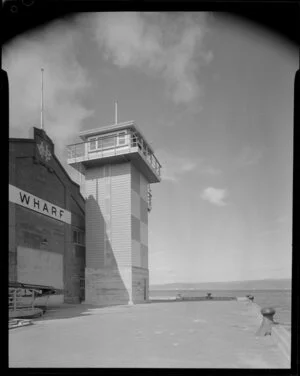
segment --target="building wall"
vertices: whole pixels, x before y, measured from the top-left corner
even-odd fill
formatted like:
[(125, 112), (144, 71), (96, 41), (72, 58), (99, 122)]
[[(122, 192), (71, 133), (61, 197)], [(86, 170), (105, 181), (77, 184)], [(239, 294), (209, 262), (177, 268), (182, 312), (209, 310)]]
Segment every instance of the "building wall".
[(123, 164), (108, 165), (86, 169), (85, 185), (86, 193), (86, 280), (86, 303), (91, 302), (99, 304), (123, 304), (131, 300), (132, 285), (131, 272), (131, 226), (130, 215), (131, 211), (130, 178), (130, 163), (121, 163)]
[(131, 213), (132, 235), (132, 278), (133, 302), (137, 303), (138, 302), (145, 301), (145, 296), (144, 287), (146, 283), (147, 296), (146, 301), (148, 297), (149, 273), (148, 268), (148, 212), (147, 193), (148, 183), (143, 174), (132, 165), (131, 168)]
[[(37, 139), (35, 133), (35, 139), (10, 139), (9, 146), (9, 184), (71, 212), (71, 224), (65, 223), (9, 201), (9, 279), (15, 281), (20, 279), (36, 284), (47, 285), (52, 281), (51, 285), (55, 287), (60, 280), (64, 282), (62, 287), (65, 302), (75, 302), (81, 299), (82, 291), (79, 285), (80, 278), (84, 278), (85, 251), (84, 247), (73, 244), (72, 233), (75, 228), (85, 231), (84, 208), (84, 199), (80, 194), (78, 185), (72, 182), (52, 151), (52, 158), (46, 163), (41, 163), (37, 157)], [(37, 134), (51, 143), (42, 130), (37, 130)], [(47, 263), (54, 269), (47, 274), (41, 272), (47, 267)], [(62, 259), (62, 271), (60, 268), (58, 259)], [(57, 273), (62, 273), (60, 278)]]

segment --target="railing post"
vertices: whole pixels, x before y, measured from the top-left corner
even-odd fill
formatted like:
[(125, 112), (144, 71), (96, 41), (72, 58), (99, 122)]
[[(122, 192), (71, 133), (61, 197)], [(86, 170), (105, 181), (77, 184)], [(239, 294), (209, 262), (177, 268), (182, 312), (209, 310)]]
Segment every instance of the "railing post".
[(35, 290), (32, 290), (32, 296), (33, 300), (32, 305), (32, 310), (34, 307), (35, 293)]
[(17, 298), (16, 300), (17, 295), (17, 291), (18, 290), (14, 289), (14, 299), (13, 303), (14, 311), (16, 311), (16, 306)]

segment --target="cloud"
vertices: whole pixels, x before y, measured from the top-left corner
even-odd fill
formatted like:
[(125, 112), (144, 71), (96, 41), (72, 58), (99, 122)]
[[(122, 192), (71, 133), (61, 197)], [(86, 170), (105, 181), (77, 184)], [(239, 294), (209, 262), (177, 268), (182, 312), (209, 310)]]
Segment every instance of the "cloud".
[(185, 174), (193, 171), (195, 173), (211, 175), (216, 175), (221, 172), (211, 166), (207, 165), (204, 159), (186, 157), (178, 155), (162, 150), (157, 150), (156, 155), (162, 166), (162, 179), (170, 181), (175, 182), (179, 181), (181, 177)]
[(42, 31), (30, 34), (20, 38), (4, 48), (3, 64), (9, 75), (10, 97), (10, 137), (29, 137), (29, 130), (34, 126), (40, 127), (40, 119), (41, 67), (44, 67), (44, 102), (45, 106), (44, 117), (45, 130), (53, 140), (56, 146), (56, 153), (65, 161), (65, 145), (76, 136), (81, 128), (83, 120), (90, 116), (93, 112), (82, 105), (77, 96), (88, 88), (90, 84), (85, 70), (79, 63), (76, 57), (76, 41), (81, 38), (79, 32), (62, 21), (53, 23)]
[(224, 199), (227, 195), (227, 193), (225, 189), (219, 189), (211, 187), (207, 187), (209, 188), (204, 189), (201, 195), (201, 198), (211, 203), (220, 206), (224, 206), (228, 204), (224, 201)]
[(95, 16), (95, 38), (105, 58), (113, 61), (114, 64), (120, 67), (137, 67), (156, 76), (160, 75), (165, 81), (168, 94), (175, 103), (188, 103), (197, 97), (201, 92), (196, 75), (201, 65), (208, 64), (212, 58), (212, 53), (204, 47), (203, 40), (206, 30), (204, 14), (198, 15), (187, 13), (154, 13), (150, 14), (125, 12), (122, 13), (105, 13)]

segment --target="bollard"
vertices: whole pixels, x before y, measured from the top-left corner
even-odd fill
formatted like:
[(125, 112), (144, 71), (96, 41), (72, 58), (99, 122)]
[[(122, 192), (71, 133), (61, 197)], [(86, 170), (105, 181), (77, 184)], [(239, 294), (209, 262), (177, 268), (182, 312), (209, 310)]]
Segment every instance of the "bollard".
[(263, 320), (260, 327), (256, 333), (256, 336), (262, 336), (271, 335), (272, 327), (275, 323), (273, 319), (273, 315), (274, 316), (276, 312), (274, 308), (270, 307), (271, 308), (264, 308), (260, 311), (263, 317)]
[(177, 300), (183, 300), (183, 298), (182, 294), (177, 294), (176, 299)]

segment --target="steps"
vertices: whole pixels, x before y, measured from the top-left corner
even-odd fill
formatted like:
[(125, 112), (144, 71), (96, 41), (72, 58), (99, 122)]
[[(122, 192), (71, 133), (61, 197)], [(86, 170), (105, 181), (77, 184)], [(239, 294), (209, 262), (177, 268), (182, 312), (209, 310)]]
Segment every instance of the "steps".
[(13, 329), (19, 327), (25, 326), (32, 325), (32, 321), (31, 320), (21, 319), (11, 319), (13, 320), (9, 320), (8, 325), (9, 325), (9, 329)]

